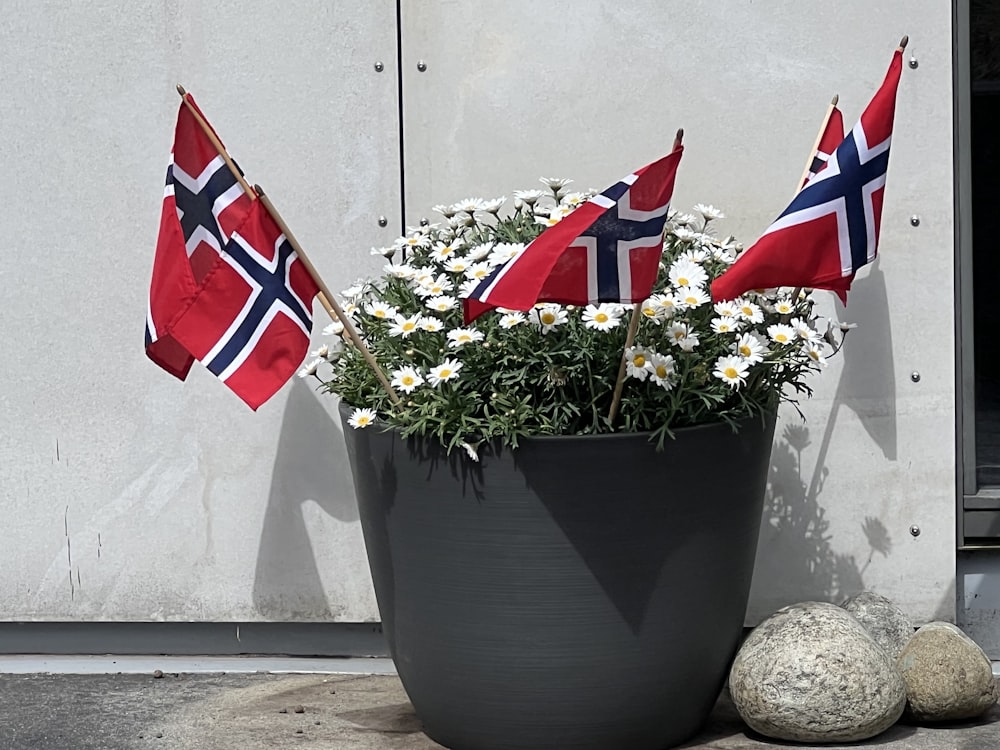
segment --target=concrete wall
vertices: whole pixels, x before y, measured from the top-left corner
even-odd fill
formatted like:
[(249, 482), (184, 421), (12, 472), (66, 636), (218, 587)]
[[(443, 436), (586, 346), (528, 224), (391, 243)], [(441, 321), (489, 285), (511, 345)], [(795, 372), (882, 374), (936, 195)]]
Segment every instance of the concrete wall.
[(860, 325), (801, 410), (783, 412), (749, 619), (755, 621), (784, 603), (807, 598), (838, 599), (866, 587), (896, 598), (917, 620), (954, 617), (955, 535), (951, 9), (945, 1), (818, 4), (779, 0), (727, 2), (512, 2), (489, 7), (446, 0), (401, 3), (404, 162), (400, 181), (396, 3), (170, 1), (157, 4), (17, 2), (0, 23), (0, 67), (9, 83), (0, 104), (1, 232), (11, 263), (3, 265), (5, 355), (0, 384), (0, 620), (377, 620), (334, 403), (297, 378), (255, 415), (201, 369), (181, 385), (146, 360), (140, 343), (163, 177), (178, 101), (173, 85), (183, 83), (194, 95), (252, 181), (262, 183), (333, 290), (378, 267), (367, 251), (394, 238), (404, 223), (415, 224), (434, 204), (534, 187), (539, 176), (570, 176), (582, 187), (602, 188), (665, 152), (678, 126), (687, 132), (674, 205), (711, 202), (729, 214), (719, 229), (750, 243), (787, 204), (831, 95), (839, 92), (846, 119), (852, 124), (884, 76), (893, 48), (905, 33), (919, 68), (903, 68), (878, 262), (859, 276), (846, 313), (825, 298), (827, 312)]

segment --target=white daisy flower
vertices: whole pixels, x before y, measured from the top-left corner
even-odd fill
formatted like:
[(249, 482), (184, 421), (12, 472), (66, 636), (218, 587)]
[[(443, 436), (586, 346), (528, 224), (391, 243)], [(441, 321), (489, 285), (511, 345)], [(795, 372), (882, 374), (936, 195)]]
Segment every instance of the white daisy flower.
[(413, 274), (410, 280), (415, 288), (429, 284), (434, 280), (436, 272), (437, 272), (435, 268), (427, 267), (415, 267), (413, 270)]
[(677, 298), (672, 294), (655, 294), (650, 298), (653, 304), (658, 310), (661, 316), (665, 319), (671, 318), (679, 308)]
[(719, 316), (711, 320), (711, 327), (714, 332), (722, 334), (736, 332), (739, 327), (739, 322), (735, 317)]
[(816, 342), (808, 341), (803, 344), (803, 350), (810, 359), (822, 367), (827, 366), (827, 361), (820, 346)]
[(342, 335), (344, 331), (344, 324), (338, 320), (335, 320), (322, 329), (322, 335), (331, 335), (338, 336)]
[(737, 308), (737, 316), (751, 323), (761, 323), (763, 320), (763, 312), (759, 305), (744, 298), (741, 298), (735, 301)]
[(560, 200), (560, 205), (572, 207), (574, 209), (587, 202), (588, 198), (587, 194), (580, 192), (571, 192), (562, 196)]
[(688, 260), (699, 264), (705, 262), (709, 254), (703, 248), (697, 247), (689, 247), (679, 256), (678, 260)]
[(447, 221), (449, 228), (454, 231), (460, 230), (475, 224), (474, 220), (469, 214), (457, 212), (454, 206), (449, 208), (456, 211)]
[(499, 243), (493, 249), (486, 261), (494, 266), (500, 265), (520, 254), (524, 250), (525, 245), (521, 243)]
[(711, 301), (710, 295), (702, 289), (698, 287), (680, 287), (676, 294), (676, 298), (679, 304), (686, 309), (692, 309)]
[(488, 257), (492, 250), (492, 246), (488, 244), (480, 244), (470, 249), (466, 255), (471, 261), (481, 261)]
[(810, 326), (808, 322), (800, 318), (794, 318), (790, 321), (789, 325), (794, 328), (799, 339), (804, 341), (811, 342), (818, 341), (822, 336)]
[(455, 378), (462, 366), (462, 362), (447, 357), (443, 363), (431, 369), (427, 379), (431, 386), (436, 387), (442, 383)]
[(779, 344), (788, 344), (794, 341), (797, 337), (797, 333), (795, 329), (788, 325), (782, 324), (774, 324), (768, 327), (767, 332), (771, 340)]
[(390, 264), (384, 267), (384, 270), (387, 274), (400, 279), (412, 279), (415, 274), (413, 267), (407, 264)]
[(441, 320), (433, 316), (421, 316), (420, 319), (419, 326), (421, 330), (429, 332), (437, 332), (443, 329), (444, 325)]
[(535, 223), (539, 224), (547, 228), (554, 226), (560, 222), (563, 217), (557, 214), (546, 216), (536, 216)]
[(724, 213), (720, 210), (711, 205), (698, 204), (693, 207), (693, 210), (701, 214), (706, 221), (725, 218)]
[(364, 309), (370, 315), (378, 319), (394, 319), (397, 313), (396, 308), (380, 300), (376, 300), (365, 304)]
[(356, 301), (364, 292), (364, 286), (360, 284), (356, 284), (341, 292), (341, 296), (346, 300)]
[(474, 444), (471, 444), (467, 442), (462, 442), (460, 445), (465, 451), (469, 458), (475, 462), (479, 462), (478, 447), (481, 441)]
[(514, 191), (514, 196), (515, 200), (519, 200), (528, 205), (534, 205), (540, 199), (549, 195), (545, 191), (534, 189), (530, 190), (518, 190)]
[(556, 191), (560, 190), (573, 182), (571, 179), (559, 178), (549, 178), (541, 177), (540, 181), (551, 189)]
[(685, 213), (677, 213), (672, 220), (678, 227), (684, 227), (694, 222), (696, 219), (693, 215)]
[(449, 295), (439, 295), (426, 300), (425, 305), (430, 309), (439, 312), (444, 312), (453, 309), (457, 304), (457, 300), (453, 297)]
[(435, 243), (430, 253), (430, 257), (439, 262), (443, 262), (453, 257), (464, 244), (464, 240), (458, 239), (449, 242), (439, 242)]
[(413, 392), (416, 388), (424, 383), (424, 379), (414, 367), (410, 366), (405, 366), (395, 370), (392, 374), (391, 386), (400, 390), (407, 394)]
[(774, 303), (774, 311), (778, 314), (783, 315), (787, 315), (792, 313), (794, 309), (792, 302), (789, 297), (779, 297)]
[(355, 408), (348, 421), (348, 424), (355, 429), (364, 428), (372, 424), (377, 417), (376, 413), (373, 409), (367, 408)]
[(684, 226), (678, 226), (673, 233), (678, 240), (685, 241), (693, 241), (699, 238), (699, 233), (689, 229)]
[(453, 204), (452, 208), (457, 212), (461, 211), (471, 214), (482, 209), (485, 201), (481, 198), (466, 198)]
[(458, 274), (463, 274), (470, 268), (470, 263), (466, 258), (454, 257), (448, 259), (444, 264), (445, 270), (451, 273)]
[(748, 365), (752, 365), (763, 361), (764, 356), (766, 349), (762, 341), (755, 335), (751, 333), (742, 333), (733, 346), (733, 350), (735, 354), (741, 356)]
[(450, 218), (454, 215), (454, 211), (452, 211), (451, 207), (439, 204), (432, 207), (431, 211), (432, 210), (443, 215), (446, 218)]
[(694, 287), (699, 288), (703, 286), (709, 277), (706, 272), (701, 266), (689, 259), (679, 259), (672, 264), (668, 272), (668, 276), (672, 285), (679, 288), (688, 287)]
[(461, 298), (466, 298), (470, 297), (481, 282), (476, 279), (466, 279), (460, 284), (458, 292)]
[(480, 331), (470, 328), (457, 328), (447, 332), (447, 338), (449, 342), (448, 346), (451, 348), (458, 348), (466, 344), (481, 341), (484, 337)]
[(620, 306), (603, 303), (597, 306), (591, 304), (586, 307), (582, 314), (582, 319), (586, 327), (601, 331), (608, 331), (618, 326), (622, 314)]
[(317, 357), (302, 367), (298, 372), (298, 376), (304, 378), (313, 375), (315, 375), (318, 370), (319, 365), (325, 361), (324, 357), (317, 356)]
[(382, 256), (391, 259), (395, 255), (397, 248), (393, 246), (378, 248), (372, 247), (370, 254), (374, 256)]
[(713, 375), (729, 385), (732, 388), (738, 389), (745, 382), (748, 371), (748, 366), (746, 362), (738, 356), (730, 355), (718, 357)]
[(692, 332), (689, 335), (676, 342), (680, 349), (686, 352), (692, 352), (699, 344), (699, 334)]
[(406, 250), (412, 250), (430, 247), (431, 241), (429, 237), (421, 233), (415, 233), (407, 236), (401, 237), (394, 241), (394, 245), (398, 248)]
[(626, 363), (626, 375), (640, 380), (645, 380), (650, 374), (652, 369), (651, 354), (648, 350), (641, 346), (633, 346), (626, 349), (625, 353)]
[(533, 308), (528, 315), (531, 322), (539, 326), (543, 334), (547, 333), (558, 326), (565, 324), (568, 320), (568, 314), (562, 307), (554, 303), (546, 303)]
[(481, 208), (482, 211), (493, 214), (497, 214), (507, 200), (506, 195), (495, 199), (483, 201)]
[(667, 328), (667, 334), (674, 344), (679, 344), (680, 341), (692, 334), (696, 335), (696, 334), (688, 323), (678, 322), (674, 322)]
[(505, 329), (509, 329), (524, 323), (526, 320), (524, 313), (517, 311), (503, 313), (498, 325)]
[(675, 371), (675, 365), (672, 355), (663, 355), (653, 352), (650, 361), (650, 378), (653, 382), (669, 391), (673, 386), (673, 378)]
[(420, 327), (422, 316), (418, 314), (407, 317), (397, 313), (394, 324), (390, 328), (388, 332), (390, 336), (399, 336), (406, 338), (417, 331)]
[(420, 285), (420, 288), (415, 290), (419, 296), (424, 296), (437, 297), (454, 290), (454, 284), (446, 275), (442, 274), (436, 278), (428, 281)]
[(477, 282), (481, 281), (487, 277), (492, 272), (493, 268), (488, 262), (476, 262), (469, 266), (465, 272), (466, 277)]
[(640, 311), (643, 316), (654, 323), (659, 324), (663, 321), (666, 316), (662, 309), (655, 302), (652, 297), (643, 302)]
[(713, 309), (716, 314), (723, 317), (735, 317), (737, 314), (737, 307), (730, 301), (722, 301), (714, 304)]

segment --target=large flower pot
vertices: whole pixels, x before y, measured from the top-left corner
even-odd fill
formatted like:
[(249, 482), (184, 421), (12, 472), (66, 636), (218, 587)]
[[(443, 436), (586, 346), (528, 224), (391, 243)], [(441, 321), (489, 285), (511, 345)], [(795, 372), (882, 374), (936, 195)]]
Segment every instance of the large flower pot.
[(479, 464), (456, 452), (450, 456), (434, 441), (402, 438), (375, 425), (358, 431), (345, 426), (345, 435), (355, 482), (366, 546), (385, 634), (401, 681), (428, 736), (454, 750), (663, 750), (695, 734), (712, 710), (741, 637), (756, 548), (775, 419), (748, 419), (737, 434), (723, 424), (680, 429), (660, 453), (642, 434), (527, 439), (515, 450), (481, 447)]

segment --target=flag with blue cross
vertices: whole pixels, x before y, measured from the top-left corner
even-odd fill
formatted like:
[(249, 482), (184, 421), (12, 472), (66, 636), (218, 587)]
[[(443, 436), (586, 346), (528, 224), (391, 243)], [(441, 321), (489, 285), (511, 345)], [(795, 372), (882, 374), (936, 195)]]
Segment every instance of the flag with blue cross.
[(852, 130), (830, 156), (825, 166), (812, 176), (784, 211), (765, 231), (759, 240), (740, 255), (734, 264), (713, 282), (711, 290), (715, 300), (732, 300), (749, 290), (782, 287), (820, 288), (835, 291), (845, 303), (847, 293), (858, 270), (874, 260), (877, 251), (897, 92), (902, 66), (902, 45), (895, 53), (883, 83)]
[(249, 194), (245, 183), (227, 163), (196, 117), (207, 124), (188, 93), (178, 115), (173, 152), (168, 169), (147, 311), (145, 342), (147, 355), (160, 366), (183, 381), (196, 358), (254, 410), (264, 403), (297, 371), (307, 353), (312, 322), (312, 300), (318, 292), (317, 285), (264, 205)]

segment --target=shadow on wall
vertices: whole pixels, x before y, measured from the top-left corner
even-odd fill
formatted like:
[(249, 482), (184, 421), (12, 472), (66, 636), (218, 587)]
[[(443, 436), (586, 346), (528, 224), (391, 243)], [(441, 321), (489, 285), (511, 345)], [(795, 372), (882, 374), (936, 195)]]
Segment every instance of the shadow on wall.
[(253, 592), (254, 605), (262, 616), (272, 619), (328, 619), (332, 616), (318, 569), (306, 522), (305, 507), (308, 502), (316, 503), (327, 515), (344, 522), (358, 521), (358, 511), (343, 437), (333, 418), (324, 408), (306, 382), (296, 376), (292, 382), (283, 417), (258, 553)]
[(753, 610), (750, 619), (759, 619), (788, 604), (809, 600), (841, 602), (865, 589), (864, 574), (876, 554), (887, 557), (892, 552), (892, 540), (884, 522), (869, 515), (860, 524), (870, 550), (860, 567), (854, 556), (836, 552), (824, 507), (819, 502), (828, 473), (827, 457), (841, 407), (851, 409), (886, 459), (895, 461), (897, 448), (895, 389), (891, 328), (884, 277), (876, 260), (868, 276), (855, 282), (851, 291), (849, 311), (838, 309), (839, 318), (860, 323), (857, 329), (851, 331), (840, 355), (844, 357), (843, 367), (811, 475), (803, 476), (803, 454), (812, 442), (807, 425), (787, 424), (772, 449), (771, 468), (759, 542), (751, 599)]

